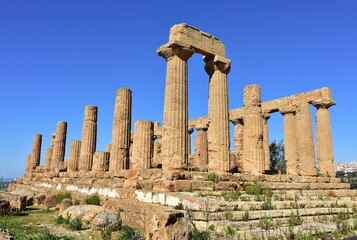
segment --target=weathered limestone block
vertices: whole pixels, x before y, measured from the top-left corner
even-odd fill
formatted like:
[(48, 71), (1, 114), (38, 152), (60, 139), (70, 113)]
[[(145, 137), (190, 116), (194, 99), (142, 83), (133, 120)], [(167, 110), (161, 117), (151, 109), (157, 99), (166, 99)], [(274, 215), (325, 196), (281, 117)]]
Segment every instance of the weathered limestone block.
[(268, 119), (270, 118), (270, 114), (266, 113), (263, 113), (263, 141), (264, 151), (265, 165), (264, 163), (265, 169), (263, 170), (268, 171), (270, 170), (270, 153), (269, 140), (268, 123)]
[(82, 220), (81, 221), (85, 223), (89, 223), (93, 220), (96, 215), (102, 212), (104, 212), (104, 208), (102, 206), (90, 205), (74, 205), (76, 206), (71, 206), (64, 210), (62, 214), (64, 218), (70, 217), (72, 219), (77, 218), (77, 217)]
[(199, 168), (200, 169), (205, 169), (207, 168), (208, 160), (208, 145), (207, 134), (208, 124), (200, 124), (202, 125), (197, 125), (194, 127), (198, 130), (197, 131), (195, 138), (195, 149), (194, 162), (194, 166)]
[(290, 175), (298, 175), (298, 167), (297, 169), (298, 163), (297, 140), (296, 123), (295, 118), (296, 106), (288, 106), (290, 107), (285, 107), (280, 109), (280, 113), (285, 116), (284, 117), (284, 143), (285, 151), (286, 169), (286, 173)]
[(93, 160), (93, 156), (96, 148), (97, 126), (97, 115), (98, 109), (96, 106), (86, 105), (85, 108), (84, 117), (84, 121), (82, 131), (82, 136), (80, 152), (80, 158), (78, 166), (78, 170), (81, 171), (91, 171), (92, 167)]
[(70, 150), (68, 162), (68, 172), (78, 171), (79, 159), (81, 151), (81, 141), (71, 141), (70, 146)]
[(93, 162), (93, 166), (92, 171), (104, 172), (109, 170), (109, 159), (110, 153), (106, 152), (96, 152), (94, 153)]
[(135, 122), (134, 132), (133, 136), (132, 155), (130, 160), (132, 169), (146, 169), (150, 168), (153, 156), (153, 151), (154, 127), (153, 122), (145, 120), (140, 120)]
[(317, 152), (319, 172), (323, 176), (335, 177), (334, 162), (334, 156), (332, 138), (332, 133), (331, 129), (330, 116), (328, 108), (336, 104), (334, 101), (325, 99), (321, 99), (323, 100), (318, 100), (311, 103), (317, 108), (316, 115), (316, 138)]
[(45, 172), (49, 172), (50, 171), (51, 161), (52, 156), (53, 152), (53, 148), (51, 147), (46, 149), (45, 162), (44, 170)]
[(51, 168), (50, 166), (51, 171), (56, 171), (57, 168), (59, 163), (64, 161), (65, 151), (66, 138), (67, 128), (67, 122), (62, 121), (57, 123), (56, 132), (53, 147), (53, 152), (51, 162)]
[(130, 89), (126, 88), (120, 88), (116, 93), (113, 125), (112, 132), (112, 139), (110, 157), (110, 161), (109, 170), (114, 171), (129, 168), (129, 155), (130, 141), (131, 133), (130, 135), (131, 125), (131, 113), (132, 97), (132, 93)]
[(263, 134), (263, 121), (260, 103), (261, 99), (260, 94), (260, 87), (257, 85), (247, 85), (244, 90), (244, 118), (243, 141), (243, 157), (242, 168), (244, 172), (248, 172), (254, 174), (258, 174), (263, 173), (265, 168), (264, 165), (265, 162), (264, 157)]
[(44, 203), (45, 207), (48, 208), (52, 208), (56, 206), (57, 205), (56, 196), (54, 195), (50, 195), (46, 197), (43, 203)]
[(33, 197), (33, 201), (35, 205), (39, 205), (43, 204), (46, 197), (46, 195), (44, 194), (38, 194)]
[(188, 152), (188, 136), (187, 132), (188, 126), (188, 107), (187, 60), (191, 57), (194, 52), (190, 47), (182, 46), (175, 44), (168, 44), (159, 48), (157, 52), (160, 56), (164, 57), (167, 62), (167, 67), (165, 93), (163, 126), (162, 139), (162, 167), (167, 170), (174, 169), (185, 169), (187, 166)]
[(71, 199), (70, 198), (66, 198), (62, 200), (60, 204), (59, 214), (61, 215), (66, 209), (73, 205), (73, 203)]
[[(0, 192), (0, 200), (7, 201), (9, 202), (10, 211), (15, 211), (13, 210), (21, 211), (25, 210), (27, 202), (27, 197), (24, 195), (18, 195), (6, 192)], [(0, 215), (1, 217), (1, 213)]]
[(213, 57), (205, 55), (204, 60), (206, 62), (205, 69), (210, 76), (209, 85), (208, 117), (210, 122), (207, 134), (208, 142), (208, 159), (209, 157), (208, 169), (215, 171), (231, 171), (230, 160), (230, 152), (229, 123), (228, 94), (227, 75), (230, 70), (230, 60), (217, 56)]
[(315, 152), (314, 147), (314, 142), (312, 124), (310, 110), (310, 103), (303, 103), (298, 106), (296, 114), (296, 131), (297, 135), (298, 157), (298, 167), (297, 165), (299, 175), (304, 176), (316, 176), (317, 173), (316, 168)]
[(31, 160), (30, 171), (34, 170), (38, 165), (39, 167), (40, 161), (41, 149), (42, 139), (42, 135), (40, 134), (36, 134), (35, 133), (32, 147)]

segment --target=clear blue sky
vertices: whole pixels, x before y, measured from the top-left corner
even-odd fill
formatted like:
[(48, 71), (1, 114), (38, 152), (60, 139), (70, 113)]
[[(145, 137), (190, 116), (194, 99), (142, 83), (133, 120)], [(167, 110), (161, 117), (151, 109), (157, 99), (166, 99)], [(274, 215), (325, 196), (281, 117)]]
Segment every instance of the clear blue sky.
[[(356, 99), (357, 91), (357, 0), (308, 0), (214, 1), (151, 1), (31, 0), (2, 0), (0, 4), (0, 151), (0, 172), (8, 177), (16, 177), (24, 174), (26, 155), (30, 153), (34, 133), (43, 133), (43, 141), (41, 165), (44, 158), (45, 148), (49, 147), (51, 135), (58, 121), (68, 121), (67, 154), (70, 140), (80, 140), (84, 105), (95, 105), (99, 107), (97, 151), (105, 151), (105, 144), (110, 144), (115, 92), (121, 87), (131, 88), (133, 92), (133, 120), (143, 120), (162, 121), (162, 116), (166, 62), (155, 53), (157, 48), (167, 42), (170, 27), (179, 23), (187, 23), (220, 38), (227, 48), (227, 57), (232, 60), (232, 69), (229, 78), (230, 109), (242, 107), (242, 94), (244, 86), (250, 84), (259, 84), (262, 89), (262, 100), (266, 101), (323, 87), (330, 87), (337, 105), (330, 108), (336, 162), (357, 160), (357, 123)], [(196, 54), (189, 61), (189, 118), (207, 115), (208, 77), (203, 68), (202, 56)], [(269, 129), (271, 139), (283, 139), (282, 117), (277, 113), (271, 117)]]

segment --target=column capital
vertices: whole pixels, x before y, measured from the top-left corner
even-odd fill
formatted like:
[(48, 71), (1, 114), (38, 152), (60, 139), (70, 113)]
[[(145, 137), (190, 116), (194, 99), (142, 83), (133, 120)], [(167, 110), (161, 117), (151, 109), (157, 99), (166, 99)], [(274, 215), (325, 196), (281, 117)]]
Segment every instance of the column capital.
[(193, 127), (198, 131), (207, 131), (208, 129), (208, 124), (198, 124)]
[(268, 120), (270, 118), (270, 114), (267, 112), (263, 112), (262, 115), (263, 119)]
[(194, 132), (194, 128), (193, 127), (189, 127), (188, 130), (189, 135), (190, 134)]
[(317, 109), (321, 108), (325, 108), (327, 109), (332, 106), (336, 104), (336, 102), (331, 100), (325, 99), (318, 99), (320, 100), (316, 100), (312, 102), (312, 106), (313, 104)]
[(289, 114), (295, 114), (296, 112), (296, 106), (287, 106), (280, 108), (279, 111), (282, 115)]
[(220, 56), (214, 56), (204, 55), (203, 58), (206, 64), (205, 67), (206, 72), (210, 75), (212, 75), (215, 71), (219, 71), (223, 73), (228, 74), (230, 71), (231, 66), (231, 62), (230, 60)]
[(244, 124), (243, 118), (234, 118), (229, 120), (235, 125), (239, 124), (242, 125)]
[(186, 61), (194, 54), (194, 50), (189, 46), (175, 41), (176, 42), (170, 42), (160, 47), (157, 51), (158, 55), (162, 57), (167, 61), (171, 60), (175, 56), (180, 58), (181, 60)]

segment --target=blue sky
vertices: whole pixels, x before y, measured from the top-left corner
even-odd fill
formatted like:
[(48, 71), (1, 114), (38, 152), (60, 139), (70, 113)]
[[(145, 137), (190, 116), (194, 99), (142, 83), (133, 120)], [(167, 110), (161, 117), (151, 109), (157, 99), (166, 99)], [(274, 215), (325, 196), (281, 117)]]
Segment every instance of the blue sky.
[[(249, 84), (259, 84), (262, 89), (262, 100), (266, 101), (324, 87), (330, 87), (337, 105), (330, 108), (336, 162), (341, 162), (357, 160), (357, 146), (356, 142), (357, 128), (356, 88), (357, 70), (357, 2), (353, 0), (308, 0), (214, 1), (148, 1), (36, 0), (2, 0), (0, 4), (0, 151), (0, 172), (8, 177), (16, 177), (24, 174), (26, 155), (30, 153), (34, 133), (43, 133), (42, 159), (43, 163), (45, 150), (50, 144), (51, 133), (55, 131), (57, 121), (68, 121), (67, 154), (70, 140), (80, 140), (84, 105), (95, 105), (99, 107), (97, 151), (105, 151), (105, 144), (110, 144), (115, 92), (121, 87), (127, 87), (133, 90), (133, 120), (143, 120), (162, 121), (166, 62), (156, 54), (156, 49), (167, 42), (170, 27), (179, 23), (187, 23), (220, 38), (227, 48), (227, 57), (232, 60), (232, 68), (229, 77), (229, 99), (230, 109), (241, 107), (243, 87)], [(195, 54), (189, 61), (189, 118), (207, 115), (208, 80), (201, 55)], [(283, 139), (283, 119), (277, 112), (269, 121), (270, 139)], [(314, 120), (314, 108), (312, 114)]]

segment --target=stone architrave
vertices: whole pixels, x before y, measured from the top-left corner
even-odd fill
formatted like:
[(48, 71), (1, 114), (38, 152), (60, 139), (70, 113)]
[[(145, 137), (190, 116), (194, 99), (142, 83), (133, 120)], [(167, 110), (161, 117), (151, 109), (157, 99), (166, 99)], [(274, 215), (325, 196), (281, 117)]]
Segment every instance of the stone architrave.
[(93, 166), (92, 171), (97, 172), (104, 172), (109, 170), (109, 159), (110, 153), (108, 152), (95, 152), (93, 158)]
[(322, 99), (321, 100), (317, 100), (311, 103), (317, 108), (316, 115), (316, 137), (317, 153), (319, 172), (321, 176), (335, 177), (334, 162), (334, 157), (331, 126), (330, 117), (328, 108), (331, 106), (336, 104), (333, 100)]
[(269, 139), (268, 122), (269, 117), (270, 119), (270, 114), (268, 113), (263, 113), (263, 141), (264, 151), (265, 165), (264, 163), (265, 169), (263, 170), (268, 171), (270, 170), (270, 154)]
[(51, 171), (57, 171), (60, 163), (63, 163), (65, 154), (66, 135), (67, 131), (67, 122), (61, 121), (57, 123), (57, 124), (54, 142), (53, 147), (53, 152), (51, 162)]
[(70, 148), (67, 171), (70, 172), (78, 171), (79, 160), (81, 151), (81, 141), (71, 141), (70, 144)]
[(316, 163), (315, 153), (314, 146), (314, 141), (312, 125), (312, 121), (310, 111), (310, 103), (302, 103), (298, 105), (296, 116), (296, 131), (297, 135), (298, 157), (298, 164), (297, 166), (298, 170), (298, 174), (302, 176), (317, 176)]
[(44, 168), (45, 172), (49, 172), (50, 171), (51, 161), (52, 156), (53, 152), (53, 148), (51, 147), (46, 149), (45, 162), (45, 166)]
[(169, 43), (159, 48), (157, 52), (161, 56), (166, 60), (167, 66), (165, 92), (163, 124), (162, 143), (162, 168), (167, 170), (174, 169), (186, 169), (188, 162), (188, 135), (187, 131), (188, 127), (188, 93), (187, 62), (194, 52), (189, 46), (182, 46), (175, 43)]
[(195, 127), (197, 131), (195, 138), (195, 143), (194, 166), (197, 167), (202, 170), (207, 168), (208, 160), (208, 143), (207, 136), (208, 124), (196, 124)]
[(132, 95), (132, 91), (127, 88), (120, 88), (116, 93), (113, 125), (112, 132), (112, 140), (110, 153), (109, 170), (111, 171), (115, 171), (129, 168), (129, 153), (131, 133), (131, 117)]
[(154, 127), (153, 122), (145, 120), (140, 120), (135, 122), (134, 132), (133, 136), (132, 155), (130, 160), (132, 169), (150, 169), (153, 156), (153, 153)]
[(263, 134), (263, 120), (261, 106), (261, 101), (260, 86), (256, 85), (247, 85), (244, 90), (244, 113), (243, 144), (243, 152), (242, 171), (254, 174), (259, 174), (263, 173), (265, 168), (264, 165), (265, 161), (264, 157)]
[(230, 160), (230, 145), (229, 122), (228, 93), (227, 75), (230, 70), (230, 65), (231, 61), (221, 56), (204, 56), (204, 61), (206, 62), (205, 69), (209, 76), (209, 93), (208, 112), (208, 116), (210, 123), (207, 134), (208, 142), (208, 159), (209, 157), (208, 169), (214, 171), (231, 171)]
[(78, 165), (78, 170), (81, 171), (91, 171), (92, 167), (93, 160), (93, 156), (96, 149), (97, 127), (97, 115), (98, 109), (96, 106), (88, 105), (86, 107), (85, 105), (84, 119), (82, 131), (82, 135), (80, 151), (80, 159)]
[(25, 173), (30, 172), (31, 158), (31, 154), (27, 154), (26, 163), (26, 167), (25, 172), (27, 172)]
[(285, 153), (286, 169), (286, 173), (290, 175), (298, 175), (298, 167), (297, 169), (298, 163), (297, 140), (296, 125), (295, 116), (296, 110), (296, 106), (288, 106), (280, 109), (280, 113), (284, 116), (284, 145)]
[(38, 165), (39, 167), (40, 161), (41, 149), (42, 139), (42, 135), (40, 134), (35, 134), (34, 136), (32, 148), (31, 159), (30, 171), (34, 170)]

